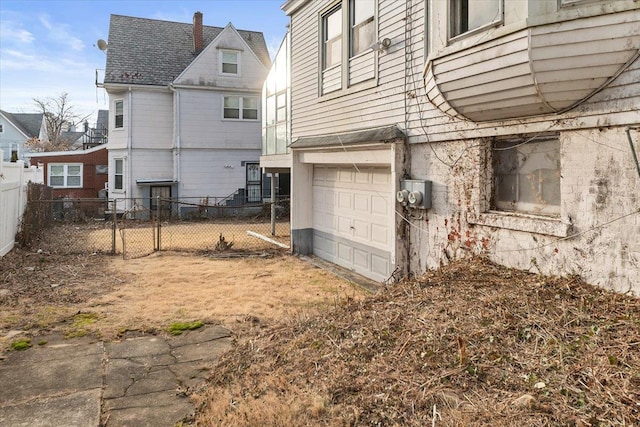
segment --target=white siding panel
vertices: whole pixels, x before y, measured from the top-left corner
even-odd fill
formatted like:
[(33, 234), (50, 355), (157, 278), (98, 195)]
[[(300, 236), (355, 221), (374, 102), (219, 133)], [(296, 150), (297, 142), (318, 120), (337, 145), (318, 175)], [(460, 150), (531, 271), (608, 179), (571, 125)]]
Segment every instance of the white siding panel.
[(370, 51), (366, 53), (350, 59), (349, 78), (350, 85), (356, 84), (373, 78), (375, 77), (375, 63), (374, 65), (375, 55), (374, 51)]
[(186, 149), (195, 148), (212, 149), (216, 148), (237, 149), (243, 150), (248, 149), (259, 149), (261, 145), (261, 124), (259, 120), (222, 120), (223, 95), (255, 96), (259, 98), (259, 94), (237, 94), (231, 91), (222, 93), (216, 91), (181, 89), (180, 93), (181, 137), (181, 146)]
[[(167, 90), (166, 92), (135, 90), (132, 96), (132, 120), (128, 120), (132, 127), (132, 145), (133, 149), (170, 149), (173, 142), (173, 94)], [(128, 112), (125, 104), (125, 117)], [(124, 131), (127, 131), (126, 126)]]
[(335, 91), (341, 89), (341, 78), (342, 66), (337, 66), (323, 71), (322, 76), (322, 84), (323, 82), (322, 93), (327, 94)]
[(201, 197), (205, 196), (216, 197), (225, 197), (246, 186), (246, 168), (241, 165), (243, 161), (259, 162), (260, 150), (183, 150), (181, 156), (181, 172), (180, 197)]

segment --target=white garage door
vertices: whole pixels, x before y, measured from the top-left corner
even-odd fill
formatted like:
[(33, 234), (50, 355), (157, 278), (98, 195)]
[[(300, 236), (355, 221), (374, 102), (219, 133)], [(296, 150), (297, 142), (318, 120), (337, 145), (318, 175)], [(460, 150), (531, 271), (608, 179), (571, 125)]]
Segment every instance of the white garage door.
[(313, 191), (313, 251), (315, 255), (378, 281), (382, 281), (388, 278), (392, 272), (393, 228), (393, 217), (392, 187), (390, 169), (381, 167), (360, 168), (357, 172), (354, 167), (323, 166), (317, 165), (314, 168)]

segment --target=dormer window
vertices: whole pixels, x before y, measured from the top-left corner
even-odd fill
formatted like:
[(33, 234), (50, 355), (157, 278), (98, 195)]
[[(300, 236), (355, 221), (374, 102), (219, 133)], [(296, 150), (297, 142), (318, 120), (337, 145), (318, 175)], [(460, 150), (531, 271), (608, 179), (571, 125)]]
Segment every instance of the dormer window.
[(236, 76), (240, 74), (240, 69), (239, 52), (237, 51), (222, 50), (220, 57), (220, 73), (224, 75), (232, 75)]
[(449, 0), (450, 28), (450, 38), (454, 38), (461, 35), (475, 32), (489, 26), (495, 25), (502, 22), (502, 16), (503, 10), (502, 6), (503, 0)]

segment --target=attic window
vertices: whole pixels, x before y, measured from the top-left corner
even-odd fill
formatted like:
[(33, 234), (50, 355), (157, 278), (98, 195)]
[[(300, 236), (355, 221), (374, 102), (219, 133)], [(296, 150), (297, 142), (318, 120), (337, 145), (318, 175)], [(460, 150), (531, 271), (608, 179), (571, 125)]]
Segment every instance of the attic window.
[(3, 124), (0, 124), (0, 133), (3, 133)]
[(239, 52), (233, 51), (224, 50), (220, 52), (220, 70), (221, 74), (228, 75), (239, 75), (240, 73)]

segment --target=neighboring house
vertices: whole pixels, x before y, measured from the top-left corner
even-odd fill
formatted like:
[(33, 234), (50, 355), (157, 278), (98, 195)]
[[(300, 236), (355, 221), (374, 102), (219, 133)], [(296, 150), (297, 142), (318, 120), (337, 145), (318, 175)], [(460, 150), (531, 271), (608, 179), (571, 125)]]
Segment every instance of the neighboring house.
[(111, 16), (104, 83), (109, 99), (109, 186), (111, 198), (144, 198), (147, 204), (157, 196), (176, 198), (226, 197), (238, 194), (251, 203), (261, 201), (261, 173), (259, 165), (261, 133), (260, 91), (270, 64), (269, 54), (262, 33), (235, 29), (231, 23), (223, 28), (202, 25), (202, 13), (196, 12), (192, 24), (147, 19), (116, 15)]
[(69, 198), (73, 199), (96, 198), (103, 195), (108, 181), (108, 154), (106, 144), (85, 150), (32, 153), (27, 154), (32, 164), (41, 164), (44, 171), (44, 183), (52, 188), (54, 198)]
[(3, 161), (10, 161), (13, 152), (17, 153), (17, 158), (21, 160), (25, 159), (25, 143), (32, 138), (43, 139), (47, 139), (47, 132), (43, 113), (9, 113), (0, 109), (0, 148), (3, 152)]
[(340, 0), (328, 2), (288, 0), (282, 7), (291, 20), (291, 97), (292, 243), (295, 253), (312, 253), (380, 281), (405, 273), (416, 274), (479, 253), (502, 265), (553, 275), (578, 275), (592, 284), (640, 295), (640, 174), (637, 155), (640, 150), (640, 6), (636, 0), (494, 0), (477, 3), (466, 0), (380, 0), (370, 1)]

